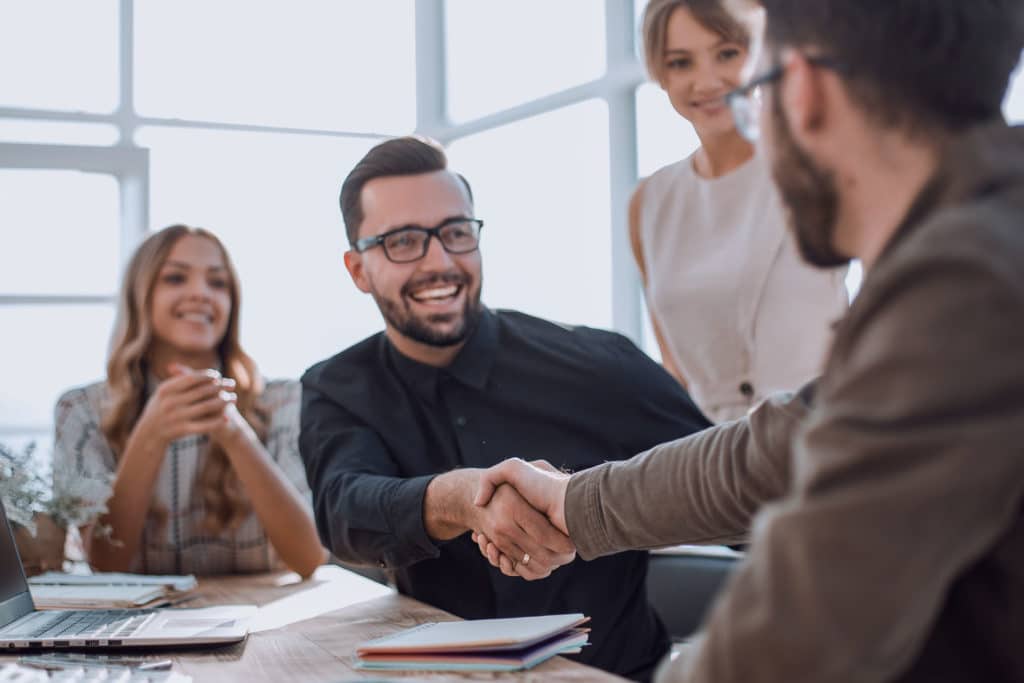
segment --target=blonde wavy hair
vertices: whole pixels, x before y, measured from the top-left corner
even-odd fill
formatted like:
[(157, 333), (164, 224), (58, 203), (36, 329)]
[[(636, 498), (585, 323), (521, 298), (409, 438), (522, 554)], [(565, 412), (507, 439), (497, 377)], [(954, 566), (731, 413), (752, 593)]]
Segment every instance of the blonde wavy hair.
[[(240, 297), (237, 274), (225, 248), (218, 238), (206, 229), (174, 224), (150, 236), (136, 250), (126, 269), (118, 301), (118, 308), (107, 366), (109, 397), (101, 422), (101, 428), (117, 459), (121, 455), (147, 400), (146, 388), (153, 334), (150, 305), (153, 290), (160, 270), (174, 246), (183, 237), (189, 235), (211, 240), (220, 250), (229, 282), (231, 307), (226, 332), (217, 349), (223, 376), (236, 380), (237, 408), (254, 429), (261, 441), (266, 439), (267, 415), (258, 402), (264, 386), (255, 364), (239, 344), (239, 319)], [(251, 506), (226, 455), (220, 447), (211, 443), (202, 469), (197, 478), (196, 487), (206, 510), (204, 528), (214, 535), (238, 527), (250, 513)], [(149, 512), (161, 523), (166, 522), (167, 510), (154, 507)]]

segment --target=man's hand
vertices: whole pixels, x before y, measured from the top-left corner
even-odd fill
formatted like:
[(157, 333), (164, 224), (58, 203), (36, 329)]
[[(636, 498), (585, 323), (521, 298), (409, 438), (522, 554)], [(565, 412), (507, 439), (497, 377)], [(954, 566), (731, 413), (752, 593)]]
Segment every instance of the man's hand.
[(478, 491), (474, 503), (478, 506), (487, 505), (498, 487), (504, 484), (512, 486), (533, 507), (548, 517), (553, 525), (568, 538), (568, 531), (565, 519), (564, 509), (565, 497), (570, 475), (557, 470), (545, 461), (536, 461), (528, 463), (518, 458), (512, 458), (483, 471), (480, 478)]
[(470, 530), (487, 538), (506, 558), (505, 564), (495, 563), (506, 575), (537, 579), (547, 577), (554, 568), (572, 561), (575, 557), (575, 548), (566, 535), (553, 526), (546, 516), (532, 507), (516, 490), (509, 486), (492, 487), (486, 504), (475, 505), (473, 501), (480, 486), (481, 470), (461, 469), (434, 478), (428, 485), (424, 501), (424, 522), (429, 535), (436, 540), (448, 540)]
[[(564, 505), (565, 493), (570, 475), (559, 471), (545, 461), (526, 462), (519, 459), (511, 459), (482, 472), (479, 489), (474, 502), (477, 506), (488, 505), (497, 493), (511, 486), (533, 507), (546, 515), (555, 527), (568, 538), (564, 515)], [(516, 575), (529, 580), (543, 577), (533, 577), (528, 569), (518, 560), (514, 548), (510, 553), (501, 543), (497, 543), (484, 532), (474, 531), (473, 539), (493, 566), (500, 568), (505, 575)], [(558, 559), (565, 559), (559, 564), (566, 564), (576, 558), (574, 554)]]
[(506, 484), (497, 488), (487, 505), (480, 509), (479, 522), (473, 527), (474, 537), (485, 537), (506, 560), (494, 564), (507, 576), (517, 576), (530, 580), (546, 578), (554, 569), (575, 560), (575, 548), (568, 538), (552, 526), (547, 518), (535, 509), (514, 489)]

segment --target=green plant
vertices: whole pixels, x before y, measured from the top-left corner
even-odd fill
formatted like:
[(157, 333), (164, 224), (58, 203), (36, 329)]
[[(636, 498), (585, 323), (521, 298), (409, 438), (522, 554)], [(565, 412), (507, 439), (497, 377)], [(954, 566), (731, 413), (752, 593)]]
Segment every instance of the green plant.
[(0, 495), (11, 523), (24, 528), (34, 535), (36, 514), (47, 514), (57, 526), (65, 529), (90, 523), (107, 511), (106, 502), (109, 496), (112, 477), (108, 475), (84, 476), (67, 466), (46, 466), (36, 454), (35, 442), (28, 444), (20, 453), (0, 442)]

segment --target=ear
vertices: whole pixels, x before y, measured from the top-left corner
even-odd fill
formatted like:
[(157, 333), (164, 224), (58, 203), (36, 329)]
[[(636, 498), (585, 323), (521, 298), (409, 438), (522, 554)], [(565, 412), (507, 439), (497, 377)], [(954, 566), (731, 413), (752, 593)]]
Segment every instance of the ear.
[(812, 66), (801, 52), (790, 49), (784, 52), (782, 57), (785, 73), (778, 88), (782, 108), (786, 115), (794, 139), (804, 147), (812, 146), (825, 120), (826, 105), (820, 71)]
[(364, 293), (370, 293), (371, 291), (369, 280), (365, 272), (362, 254), (353, 250), (349, 250), (344, 253), (344, 264), (357, 288)]

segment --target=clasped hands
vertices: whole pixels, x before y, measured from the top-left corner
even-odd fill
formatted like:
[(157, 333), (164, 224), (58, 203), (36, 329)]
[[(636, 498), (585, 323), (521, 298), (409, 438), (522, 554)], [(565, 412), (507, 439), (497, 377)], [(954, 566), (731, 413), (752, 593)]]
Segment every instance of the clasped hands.
[(160, 382), (148, 400), (140, 417), (140, 425), (160, 443), (165, 444), (188, 435), (204, 434), (223, 445), (235, 438), (245, 429), (246, 423), (236, 407), (235, 381), (221, 376), (216, 370), (196, 370), (174, 362), (167, 369), (168, 377)]
[(529, 580), (545, 579), (551, 572), (575, 559), (575, 547), (569, 536), (564, 509), (565, 495), (570, 475), (558, 470), (545, 461), (528, 462), (514, 458), (482, 471), (474, 504), (480, 508), (514, 502), (519, 498), (534, 509), (525, 514), (512, 514), (507, 521), (512, 523), (513, 534), (495, 530), (489, 535), (480, 530), (473, 531), (472, 538), (488, 561), (508, 576), (516, 576)]

